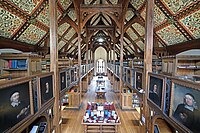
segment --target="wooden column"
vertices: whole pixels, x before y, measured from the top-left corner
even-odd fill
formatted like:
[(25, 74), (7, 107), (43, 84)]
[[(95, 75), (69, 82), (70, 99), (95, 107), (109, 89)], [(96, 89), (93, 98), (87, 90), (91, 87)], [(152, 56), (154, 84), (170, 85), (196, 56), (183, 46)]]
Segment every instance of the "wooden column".
[(132, 87), (133, 83), (134, 82), (136, 81), (133, 81), (132, 77), (133, 75), (132, 71), (133, 65), (133, 59), (131, 59), (131, 64), (130, 69), (131, 67), (130, 71), (130, 75), (131, 81), (130, 80), (131, 84)]
[[(109, 49), (107, 54), (107, 64), (109, 63)], [(108, 65), (107, 66), (108, 66)]]
[[(89, 69), (88, 64), (88, 37), (86, 37), (86, 72), (88, 72)], [(88, 88), (88, 84), (89, 80), (88, 75), (87, 73), (87, 81), (86, 80), (87, 83), (86, 88)], [(88, 35), (88, 29), (86, 27), (86, 35)]]
[(58, 62), (58, 55), (57, 42), (58, 44), (57, 37), (57, 5), (55, 0), (49, 0), (49, 5), (50, 23), (50, 64), (50, 71), (52, 71), (54, 72), (54, 76), (53, 80), (54, 84), (54, 90), (53, 90), (55, 98), (54, 109), (53, 114), (54, 112), (54, 117), (53, 124), (55, 128), (55, 132), (58, 133), (62, 132), (61, 131), (61, 125), (59, 125), (59, 122), (61, 118), (61, 114), (59, 106), (59, 98), (60, 100), (59, 92), (60, 94), (59, 87), (59, 79)]
[(111, 64), (112, 62), (112, 53), (111, 44), (109, 44), (109, 49), (110, 53), (109, 55), (110, 57), (109, 56), (110, 62)]
[[(115, 37), (116, 31), (116, 24), (112, 35), (113, 37), (113, 52), (114, 50), (113, 57), (114, 71), (115, 73), (116, 71), (115, 67), (116, 68), (115, 62), (116, 60), (115, 61), (116, 55), (115, 57), (116, 44), (116, 35)], [(115, 76), (113, 76), (114, 85), (113, 88), (115, 85)], [(113, 89), (115, 89), (114, 87)]]
[(79, 27), (78, 36), (78, 60), (79, 72), (78, 76), (79, 80), (78, 84), (79, 82), (80, 96), (80, 104), (82, 102), (81, 98), (82, 92), (82, 85), (81, 72), (82, 68), (81, 70), (81, 30)]
[(92, 57), (91, 55), (92, 59), (93, 60), (91, 60), (93, 64), (93, 66), (95, 61), (94, 60), (94, 53), (95, 52), (91, 51)]
[[(123, 77), (122, 73), (123, 75), (123, 67), (122, 69), (123, 65), (123, 34), (124, 34), (123, 30), (121, 30), (120, 43), (120, 68), (119, 69), (120, 73), (119, 77), (120, 75), (120, 94), (121, 94), (123, 86), (123, 82), (122, 77), (123, 79), (122, 75)], [(123, 26), (122, 25), (122, 27), (123, 27)]]
[(123, 71), (122, 69), (123, 65), (123, 49), (124, 41), (123, 43), (124, 33), (124, 28), (125, 16), (128, 6), (129, 1), (127, 0), (128, 1), (123, 1), (122, 4), (122, 10), (121, 17), (120, 21), (121, 19), (120, 23), (121, 27), (120, 28), (121, 33), (120, 38), (120, 96), (122, 91), (123, 85), (122, 77)]
[[(113, 70), (115, 74), (115, 41), (114, 39), (113, 50), (113, 58), (114, 70)], [(113, 76), (113, 87), (116, 87), (115, 86), (115, 76)], [(112, 88), (114, 89), (116, 88)]]
[(143, 101), (144, 102), (143, 109), (142, 113), (145, 118), (144, 132), (148, 132), (146, 131), (151, 132), (149, 131), (148, 131), (149, 117), (150, 119), (148, 108), (147, 99), (149, 91), (148, 88), (148, 73), (151, 72), (152, 72), (152, 60), (153, 42), (153, 20), (154, 4), (154, 0), (147, 0), (146, 15), (145, 32), (145, 39), (144, 56), (144, 67), (143, 84), (144, 82), (143, 87), (145, 91), (145, 95)]

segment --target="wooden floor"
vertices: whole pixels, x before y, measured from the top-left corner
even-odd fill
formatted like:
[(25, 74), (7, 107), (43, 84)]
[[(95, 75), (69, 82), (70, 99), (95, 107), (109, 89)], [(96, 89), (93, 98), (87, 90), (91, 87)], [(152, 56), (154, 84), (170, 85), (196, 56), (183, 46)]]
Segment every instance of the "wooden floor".
[(122, 111), (117, 105), (116, 100), (116, 96), (114, 92), (112, 91), (112, 87), (107, 77), (104, 77), (104, 79), (106, 79), (105, 87), (106, 85), (106, 98), (104, 99), (97, 99), (96, 96), (95, 92), (96, 82), (97, 77), (94, 77), (91, 83), (88, 88), (88, 92), (84, 94), (83, 98), (82, 99), (82, 104), (80, 110), (63, 110), (62, 113), (63, 122), (62, 127), (62, 133), (84, 133), (84, 126), (82, 125), (81, 124), (82, 119), (85, 111), (86, 105), (88, 101), (92, 102), (93, 101), (98, 102), (113, 101), (116, 105), (116, 109), (120, 117), (121, 124), (118, 128), (119, 133), (139, 133), (139, 122), (138, 124), (139, 117), (139, 113), (136, 111)]

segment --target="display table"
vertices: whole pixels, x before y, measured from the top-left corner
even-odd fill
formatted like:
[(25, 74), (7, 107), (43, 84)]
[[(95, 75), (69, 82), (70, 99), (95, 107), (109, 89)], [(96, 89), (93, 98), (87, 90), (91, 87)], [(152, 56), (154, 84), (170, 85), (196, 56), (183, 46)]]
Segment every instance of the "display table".
[(99, 80), (96, 80), (96, 86), (100, 86), (104, 87), (105, 85), (105, 80), (101, 79), (97, 79)]
[(97, 98), (105, 98), (105, 92), (106, 94), (105, 87), (103, 87), (97, 86), (95, 91), (97, 94)]
[(82, 123), (85, 127), (85, 133), (92, 132), (102, 133), (106, 132), (110, 132), (117, 133), (117, 126), (121, 124), (120, 122), (120, 118), (115, 110), (115, 106), (114, 106), (113, 102), (106, 102), (103, 104), (101, 104), (93, 102), (88, 102), (85, 114), (83, 118)]

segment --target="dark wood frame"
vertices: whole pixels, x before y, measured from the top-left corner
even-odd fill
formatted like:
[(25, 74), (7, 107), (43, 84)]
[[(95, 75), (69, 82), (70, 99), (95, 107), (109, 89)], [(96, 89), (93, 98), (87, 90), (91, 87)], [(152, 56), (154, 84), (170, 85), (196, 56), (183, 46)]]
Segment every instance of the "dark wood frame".
[[(66, 70), (62, 71), (60, 71), (59, 74), (59, 80), (60, 92), (65, 89), (67, 88), (67, 81)], [(65, 86), (66, 87), (62, 88), (62, 81), (61, 74), (64, 73), (64, 82), (65, 80), (64, 84), (65, 82)]]
[(24, 119), (17, 123), (18, 124), (12, 125), (14, 126), (7, 131), (8, 132), (13, 132), (16, 128), (20, 126), (24, 123), (29, 119), (30, 119), (30, 117), (34, 114), (33, 105), (33, 100), (32, 102), (33, 97), (32, 92), (32, 88), (31, 81), (32, 77), (26, 77), (24, 78), (16, 79), (8, 81), (5, 83), (5, 82), (1, 84), (0, 85), (0, 90), (5, 88), (10, 87), (21, 84), (26, 83), (28, 82), (29, 86), (28, 90), (29, 92), (29, 96), (30, 110), (30, 114), (24, 118)]
[(137, 89), (137, 73), (140, 73), (142, 76), (141, 78), (140, 76), (141, 82), (141, 89), (143, 89), (143, 76), (143, 72), (136, 69), (135, 72), (135, 89), (139, 91), (141, 90)]
[[(181, 86), (191, 88), (192, 90), (199, 91), (200, 93), (200, 85), (197, 83), (185, 80), (183, 80), (176, 78), (172, 78), (172, 85), (171, 96), (170, 109), (170, 113), (169, 115), (170, 119), (174, 120), (175, 124), (176, 123), (186, 131), (189, 132), (191, 132), (190, 129), (189, 129), (185, 126), (182, 124), (172, 116), (172, 109), (174, 96), (174, 92), (175, 90), (174, 85), (177, 84)], [(199, 104), (200, 106), (200, 103)]]
[[(163, 75), (157, 74), (149, 73), (148, 82), (149, 82), (148, 87), (148, 92), (147, 90), (148, 94), (148, 101), (150, 101), (163, 111), (164, 105), (163, 107), (164, 100), (164, 96), (165, 92), (164, 94), (165, 90), (165, 79), (164, 81), (165, 77)], [(160, 95), (161, 95), (160, 99), (161, 101), (160, 100), (161, 104), (160, 106), (155, 103), (149, 98), (149, 93), (151, 85), (150, 87), (151, 83), (150, 82), (150, 77), (152, 77), (157, 78), (162, 80), (162, 86), (161, 90), (162, 88)]]
[[(38, 81), (39, 91), (38, 89), (39, 95), (39, 100), (40, 98), (39, 103), (39, 108), (41, 108), (42, 107), (42, 102), (41, 95), (42, 95), (41, 92), (41, 86), (40, 82), (41, 78), (46, 78), (44, 77), (52, 76), (52, 89), (53, 93), (52, 91), (53, 95), (52, 98), (51, 98), (47, 101), (49, 101), (49, 100), (54, 98), (54, 84), (53, 80), (54, 82), (54, 77), (53, 72), (49, 72), (51, 73), (47, 73), (40, 75), (38, 75)], [(44, 104), (48, 103), (48, 102), (44, 102), (46, 103), (43, 103)]]

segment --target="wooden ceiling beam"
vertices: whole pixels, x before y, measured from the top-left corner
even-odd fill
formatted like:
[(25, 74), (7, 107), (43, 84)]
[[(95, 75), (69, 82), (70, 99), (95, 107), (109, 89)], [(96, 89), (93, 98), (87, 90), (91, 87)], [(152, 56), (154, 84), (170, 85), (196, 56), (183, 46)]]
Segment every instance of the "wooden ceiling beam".
[[(78, 56), (78, 52), (75, 53), (73, 53), (77, 50), (78, 51), (78, 47), (77, 45), (71, 53), (73, 56), (73, 57), (74, 57)], [(81, 44), (81, 48), (83, 45), (85, 44)], [(82, 53), (82, 52), (81, 51), (81, 53)], [(75, 55), (73, 55), (73, 54), (74, 54)]]
[(114, 12), (112, 11), (116, 12), (121, 13), (121, 11), (122, 5), (120, 4), (111, 5), (105, 4), (101, 4), (89, 5), (81, 4), (80, 7), (80, 11), (83, 12)]
[(194, 38), (187, 30), (186, 28), (182, 26), (182, 25), (177, 18), (177, 17), (174, 16), (169, 10), (170, 9), (167, 9), (165, 5), (160, 1), (159, 0), (155, 0), (155, 3), (159, 8), (168, 18), (168, 22), (169, 24), (173, 24), (182, 34), (186, 39), (187, 37), (187, 40), (193, 40)]
[(70, 27), (71, 25), (78, 34), (78, 27), (76, 23), (66, 14), (64, 18), (59, 22), (59, 26), (66, 22), (70, 24)]
[(101, 14), (101, 17), (104, 18), (105, 21), (110, 25), (114, 25), (115, 20), (114, 22), (113, 19), (108, 16), (111, 20), (112, 22), (111, 24), (105, 17), (105, 16)]
[(58, 42), (59, 43), (64, 37), (71, 29), (72, 27), (71, 26), (63, 33), (64, 34), (60, 36), (62, 37), (59, 37)]
[(0, 37), (0, 48), (10, 48), (18, 50), (25, 52), (35, 52), (37, 47), (35, 45), (31, 45), (23, 42), (20, 42), (15, 40), (7, 39), (9, 38)]
[(114, 26), (101, 25), (98, 25), (94, 26), (87, 26), (88, 30), (106, 30), (104, 31), (109, 30), (113, 30), (114, 28)]
[(106, 0), (110, 6), (111, 4), (112, 6), (112, 2), (110, 2), (110, 0)]
[[(124, 38), (124, 41), (128, 47), (132, 50), (133, 53), (135, 53), (135, 49), (134, 51), (131, 46), (128, 46), (132, 44), (129, 44)], [(130, 52), (129, 51), (129, 53), (130, 53)]]
[(185, 9), (180, 12), (175, 16), (177, 20), (179, 20), (197, 11), (200, 9), (200, 1), (196, 0), (196, 2), (194, 1), (195, 2), (191, 5), (190, 5)]
[(92, 5), (93, 4), (97, 1), (95, 0), (93, 0), (90, 4)]
[(199, 46), (200, 42), (200, 39), (196, 39), (194, 40), (193, 40), (177, 44), (168, 46), (166, 47), (168, 52), (169, 52), (170, 55), (175, 55), (184, 51), (185, 51), (193, 49), (200, 49), (200, 44)]
[[(17, 38), (19, 38), (30, 25), (31, 24), (35, 25), (39, 25), (37, 21), (36, 20), (37, 16), (41, 13), (48, 3), (48, 1), (46, 0), (44, 0), (38, 7), (31, 16), (29, 15), (24, 24), (23, 23), (23, 27), (22, 25), (19, 30), (12, 35), (11, 39), (13, 40), (17, 40)], [(22, 12), (24, 12), (23, 10)]]
[(127, 31), (129, 27), (131, 27), (133, 23), (137, 22), (137, 16), (135, 15), (130, 19), (132, 20), (130, 20), (125, 24), (124, 29), (125, 33)]
[(139, 48), (139, 51), (142, 51), (140, 48), (132, 39), (126, 32), (124, 35), (124, 37), (125, 37), (131, 42), (135, 49), (136, 55), (138, 51)]
[(30, 17), (28, 13), (23, 11), (23, 10), (13, 4), (11, 4), (6, 0), (1, 0), (0, 5), (0, 7), (8, 11), (17, 16), (19, 16), (25, 20), (28, 20)]
[[(72, 40), (75, 40), (73, 39), (77, 38), (77, 33), (73, 35), (70, 39), (69, 41), (68, 39), (69, 44), (68, 42), (69, 45), (65, 45), (61, 48), (61, 52), (63, 49), (68, 49), (66, 48), (69, 47), (70, 43), (73, 47), (74, 43), (73, 45)], [(66, 50), (64, 50), (64, 51), (65, 51)]]

